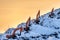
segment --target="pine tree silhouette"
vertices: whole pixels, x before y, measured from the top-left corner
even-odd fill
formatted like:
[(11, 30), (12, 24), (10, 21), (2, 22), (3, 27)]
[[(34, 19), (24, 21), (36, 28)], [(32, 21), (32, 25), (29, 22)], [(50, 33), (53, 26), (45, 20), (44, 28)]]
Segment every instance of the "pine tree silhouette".
[(52, 18), (56, 15), (53, 13), (54, 9), (54, 8), (52, 8), (51, 13), (49, 15), (50, 18)]
[(28, 32), (30, 30), (29, 27), (31, 24), (30, 23), (31, 17), (29, 17), (26, 23), (26, 27), (23, 29)]
[(36, 16), (36, 19), (35, 21), (38, 25), (40, 21), (39, 19), (40, 15), (40, 10), (39, 10)]

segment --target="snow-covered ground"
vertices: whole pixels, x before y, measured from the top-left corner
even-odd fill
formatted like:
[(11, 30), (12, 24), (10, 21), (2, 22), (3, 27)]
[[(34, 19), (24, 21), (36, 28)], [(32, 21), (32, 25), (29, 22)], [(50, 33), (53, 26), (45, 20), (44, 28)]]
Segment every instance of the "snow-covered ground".
[[(10, 39), (6, 38), (6, 35), (9, 34), (9, 35), (13, 33), (11, 32), (13, 32), (15, 28), (9, 28), (5, 33), (0, 35), (0, 40), (60, 40), (60, 8), (55, 10), (54, 9), (54, 13), (53, 11), (54, 15), (53, 18), (49, 17), (50, 12), (39, 17), (40, 22), (39, 23), (38, 25), (35, 21), (35, 19), (32, 19), (30, 22), (31, 25), (29, 26), (30, 30), (27, 32), (24, 30), (23, 33), (22, 31), (20, 36), (20, 31), (18, 29), (15, 34), (17, 36), (13, 39), (14, 38), (8, 38)], [(24, 28), (25, 28), (26, 24), (27, 23), (22, 23), (18, 25), (17, 28), (20, 28), (22, 26)]]

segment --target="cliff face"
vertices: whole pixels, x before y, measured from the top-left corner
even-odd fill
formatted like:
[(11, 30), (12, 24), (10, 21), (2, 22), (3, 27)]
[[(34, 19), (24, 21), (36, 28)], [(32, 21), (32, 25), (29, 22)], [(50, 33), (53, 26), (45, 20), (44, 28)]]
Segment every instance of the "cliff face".
[[(0, 39), (3, 40), (60, 40), (60, 7), (59, 9), (53, 10), (52, 11), (41, 16), (35, 19), (30, 20), (29, 18), (27, 22), (28, 23), (22, 23), (17, 26), (17, 28), (20, 28), (22, 27), (23, 29), (22, 33), (19, 29), (18, 31), (16, 28), (11, 28), (7, 30), (9, 31), (7, 31), (3, 34), (0, 36)], [(15, 29), (16, 29), (16, 30), (14, 36), (12, 38), (12, 34)], [(8, 37), (7, 39), (6, 35), (10, 35), (9, 39)], [(37, 21), (35, 20), (38, 19)], [(38, 13), (40, 13), (39, 11)], [(27, 24), (27, 28), (26, 26)], [(52, 14), (51, 15), (51, 13), (52, 13)], [(39, 15), (38, 14), (38, 16), (39, 16)]]

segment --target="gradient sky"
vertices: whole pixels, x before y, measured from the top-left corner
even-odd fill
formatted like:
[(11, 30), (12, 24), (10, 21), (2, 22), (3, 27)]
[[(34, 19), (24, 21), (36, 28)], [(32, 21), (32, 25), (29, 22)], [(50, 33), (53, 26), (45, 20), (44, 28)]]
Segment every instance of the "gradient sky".
[(0, 33), (1, 33), (5, 32), (8, 28), (15, 27), (19, 24), (23, 22), (27, 22), (26, 21), (30, 15), (32, 18), (35, 18), (36, 14), (37, 14), (38, 10), (41, 10), (41, 15), (42, 15), (50, 11), (51, 11), (52, 8), (56, 8), (54, 9), (59, 8), (60, 8), (60, 0), (0, 0)]

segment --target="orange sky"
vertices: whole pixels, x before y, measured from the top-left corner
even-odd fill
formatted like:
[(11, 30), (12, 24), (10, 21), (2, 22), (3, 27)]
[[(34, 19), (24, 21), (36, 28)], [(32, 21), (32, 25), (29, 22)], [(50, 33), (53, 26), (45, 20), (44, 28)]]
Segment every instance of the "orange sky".
[(0, 0), (0, 33), (1, 33), (5, 32), (8, 28), (15, 27), (20, 23), (23, 22), (25, 22), (28, 18), (30, 16), (33, 18), (35, 18), (35, 14), (36, 15), (38, 10), (40, 9), (41, 11), (41, 15), (48, 12), (54, 7), (55, 9), (60, 7), (60, 0)]

